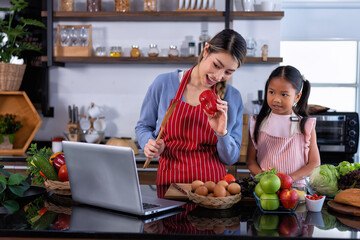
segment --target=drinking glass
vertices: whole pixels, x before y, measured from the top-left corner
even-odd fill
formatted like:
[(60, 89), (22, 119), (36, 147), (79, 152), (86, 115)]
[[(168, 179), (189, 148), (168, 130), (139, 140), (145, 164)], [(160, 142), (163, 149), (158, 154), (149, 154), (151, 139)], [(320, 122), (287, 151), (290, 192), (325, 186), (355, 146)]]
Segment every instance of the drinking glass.
[(68, 46), (69, 44), (70, 39), (69, 30), (68, 28), (61, 28), (60, 31), (60, 36), (61, 46)]
[(80, 40), (80, 45), (83, 46), (87, 46), (88, 39), (88, 35), (86, 30), (85, 27), (82, 27), (80, 30), (79, 38)]
[(79, 42), (79, 36), (78, 29), (77, 29), (74, 27), (72, 27), (70, 31), (70, 34), (71, 46), (77, 46)]

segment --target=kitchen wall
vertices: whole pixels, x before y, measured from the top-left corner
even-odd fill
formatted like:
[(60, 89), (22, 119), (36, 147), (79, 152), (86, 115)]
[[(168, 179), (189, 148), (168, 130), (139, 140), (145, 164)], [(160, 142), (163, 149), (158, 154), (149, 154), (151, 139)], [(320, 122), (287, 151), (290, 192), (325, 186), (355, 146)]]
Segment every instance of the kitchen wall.
[[(75, 104), (80, 107), (80, 113), (84, 114), (91, 102), (104, 106), (107, 126), (104, 136), (117, 137), (130, 137), (135, 139), (135, 133), (134, 128), (138, 119), (143, 98), (149, 86), (157, 75), (166, 72), (174, 71), (178, 68), (186, 70), (192, 65), (166, 64), (67, 64), (63, 67), (50, 67), (50, 106), (54, 107), (54, 118), (43, 118), (43, 123), (34, 140), (48, 140), (55, 136), (61, 136), (66, 130), (66, 125), (68, 121), (68, 114), (67, 109), (68, 105)], [(92, 22), (94, 33), (93, 38), (94, 46), (103, 45), (109, 47), (115, 45), (121, 45), (127, 56), (132, 44), (138, 44), (144, 52), (150, 43), (157, 43), (162, 52), (166, 52), (170, 44), (174, 44), (180, 47), (186, 39), (191, 38), (197, 42), (202, 29), (207, 28), (211, 37), (224, 28), (224, 23), (214, 22)], [(257, 99), (257, 91), (263, 88), (267, 77), (278, 64), (245, 64), (235, 73), (232, 79), (232, 84), (241, 92), (245, 107), (245, 113), (252, 113), (251, 101)], [(260, 56), (260, 49), (263, 43), (269, 44), (269, 56), (279, 57), (280, 29), (280, 20), (272, 20), (268, 21), (262, 20), (238, 20), (233, 22), (233, 28), (245, 37), (254, 37), (258, 42), (258, 50), (256, 55)], [(216, 6), (219, 11), (223, 11), (225, 7), (224, 1), (216, 1)], [(61, 24), (90, 24), (87, 22), (57, 22)]]

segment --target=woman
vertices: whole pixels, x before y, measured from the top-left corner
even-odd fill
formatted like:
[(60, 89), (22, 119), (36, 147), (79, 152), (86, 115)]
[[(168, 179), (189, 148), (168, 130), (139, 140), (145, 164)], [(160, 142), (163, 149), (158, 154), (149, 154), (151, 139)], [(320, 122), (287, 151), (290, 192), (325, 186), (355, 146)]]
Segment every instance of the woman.
[[(215, 35), (204, 48), (199, 57), (198, 62), (193, 68), (184, 72), (180, 70), (170, 73), (161, 74), (155, 80), (148, 90), (143, 103), (139, 120), (135, 128), (138, 141), (146, 156), (152, 158), (160, 156), (156, 185), (165, 185), (175, 182), (191, 182), (197, 179), (204, 181), (211, 180), (217, 182), (226, 174), (225, 164), (230, 165), (235, 163), (239, 159), (242, 136), (242, 120), (243, 108), (241, 96), (238, 90), (230, 86), (226, 86), (226, 82), (245, 60), (246, 52), (246, 44), (244, 38), (234, 30), (226, 29)], [(208, 114), (200, 107), (199, 96), (205, 90), (214, 90), (219, 97), (217, 101), (217, 113), (213, 116)], [(178, 103), (166, 125), (162, 137), (159, 141), (155, 141), (160, 129), (160, 125), (169, 106), (177, 99)]]

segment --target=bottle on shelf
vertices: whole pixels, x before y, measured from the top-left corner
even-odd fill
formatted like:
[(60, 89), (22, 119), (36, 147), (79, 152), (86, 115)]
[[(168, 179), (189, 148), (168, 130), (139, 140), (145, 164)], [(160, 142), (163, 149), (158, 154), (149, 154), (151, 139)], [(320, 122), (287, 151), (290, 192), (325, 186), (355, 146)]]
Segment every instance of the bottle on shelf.
[(144, 2), (144, 11), (157, 11), (157, 0), (143, 0)]
[(173, 45), (170, 45), (168, 53), (169, 58), (170, 57), (178, 57), (179, 53), (177, 49), (177, 46)]
[(60, 11), (73, 11), (73, 0), (60, 0)]
[(100, 12), (101, 10), (101, 0), (87, 0), (87, 6), (86, 8), (88, 12)]
[(209, 36), (208, 31), (207, 29), (204, 29), (199, 37), (198, 50), (198, 55), (200, 55), (206, 44), (210, 41), (211, 37)]
[(149, 45), (148, 56), (151, 57), (157, 57), (159, 55), (159, 51), (156, 44), (151, 44)]
[(130, 53), (130, 56), (133, 57), (140, 57), (141, 53), (139, 49), (139, 46), (137, 45), (132, 45), (132, 49)]
[(126, 12), (130, 11), (130, 0), (114, 0), (114, 10), (117, 12)]
[(195, 48), (195, 43), (193, 42), (189, 42), (188, 45), (188, 51), (189, 49), (188, 54), (189, 57), (194, 57), (195, 55), (195, 51), (196, 53)]
[(121, 55), (122, 48), (119, 46), (112, 46), (110, 49), (110, 56), (113, 57), (121, 57), (122, 53)]

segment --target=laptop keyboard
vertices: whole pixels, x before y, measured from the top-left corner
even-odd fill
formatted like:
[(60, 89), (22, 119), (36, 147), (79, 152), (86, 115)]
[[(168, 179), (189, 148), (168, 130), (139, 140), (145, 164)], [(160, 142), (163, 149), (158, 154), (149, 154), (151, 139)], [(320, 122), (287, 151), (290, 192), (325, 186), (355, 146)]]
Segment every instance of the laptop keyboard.
[(143, 208), (144, 210), (153, 208), (161, 206), (159, 205), (147, 203), (143, 203)]

